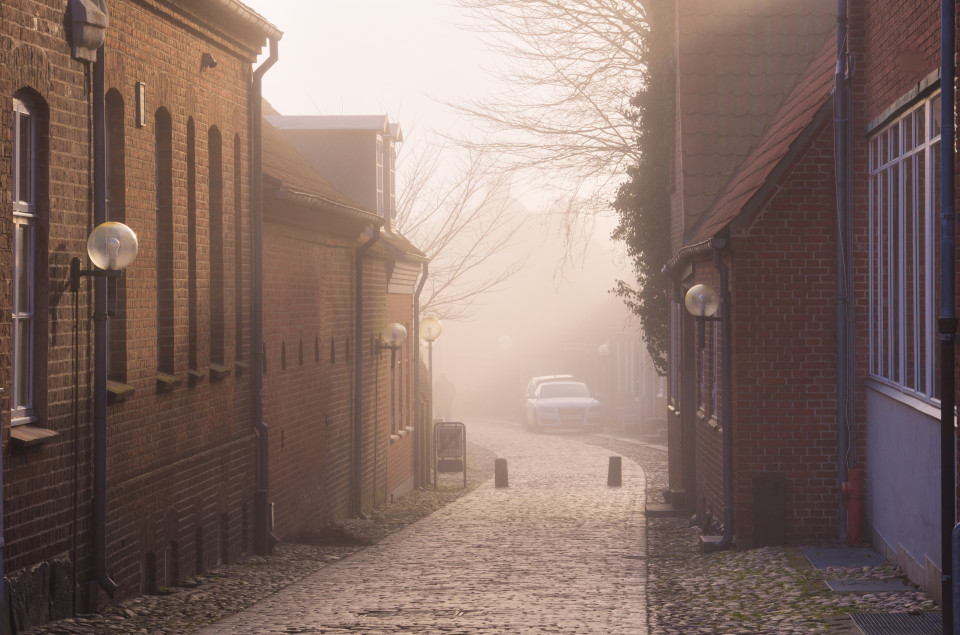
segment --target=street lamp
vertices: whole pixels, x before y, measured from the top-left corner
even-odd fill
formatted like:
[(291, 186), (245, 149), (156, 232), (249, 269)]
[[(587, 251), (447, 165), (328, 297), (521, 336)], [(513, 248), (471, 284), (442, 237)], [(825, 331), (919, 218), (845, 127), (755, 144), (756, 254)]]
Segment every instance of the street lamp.
[(605, 424), (611, 417), (611, 412), (615, 412), (613, 402), (616, 398), (611, 387), (608, 359), (610, 352), (609, 346), (606, 342), (598, 346), (597, 351), (600, 361), (600, 388), (601, 410)]
[(433, 372), (432, 349), (433, 343), (440, 335), (442, 331), (442, 324), (438, 318), (430, 316), (422, 319), (419, 325), (420, 336), (428, 345), (428, 358), (429, 384), (431, 389), (430, 412), (429, 423), (433, 423)]
[(720, 317), (714, 317), (720, 302), (719, 294), (711, 286), (704, 284), (697, 284), (687, 291), (684, 301), (686, 309), (696, 319), (698, 326), (699, 345), (702, 350), (705, 340), (705, 322), (710, 321), (719, 321)]
[(135, 233), (123, 223), (107, 221), (94, 228), (87, 241), (88, 256), (95, 268), (82, 271), (79, 257), (71, 260), (71, 287), (74, 292), (79, 291), (80, 277), (94, 277), (94, 330), (95, 334), (94, 365), (94, 457), (93, 530), (95, 579), (91, 582), (91, 594), (94, 598), (98, 585), (111, 594), (117, 586), (105, 571), (106, 495), (106, 425), (107, 411), (108, 299), (107, 280), (119, 277), (124, 269), (135, 260), (138, 250), (138, 241)]

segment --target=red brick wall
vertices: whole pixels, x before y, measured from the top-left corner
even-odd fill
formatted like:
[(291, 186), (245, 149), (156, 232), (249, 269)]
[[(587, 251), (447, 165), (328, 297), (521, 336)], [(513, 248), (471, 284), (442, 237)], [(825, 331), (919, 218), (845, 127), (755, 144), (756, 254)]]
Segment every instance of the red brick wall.
[(387, 262), (367, 255), (363, 266), (364, 278), (364, 310), (362, 330), (362, 341), (364, 354), (363, 367), (361, 464), (361, 507), (366, 512), (388, 499), (387, 468), (387, 453), (389, 445), (389, 410), (390, 400), (389, 387), (390, 359), (388, 351), (378, 352), (376, 345), (382, 330), (386, 323), (386, 300)]
[(866, 121), (859, 128), (854, 123), (854, 131), (863, 131), (866, 122), (872, 121), (921, 80), (940, 67), (940, 2), (936, 0), (852, 0), (850, 4), (851, 32), (851, 51), (856, 58), (855, 83), (860, 89), (856, 103)]
[[(693, 403), (696, 410), (696, 437), (692, 441), (696, 447), (696, 506), (698, 517), (703, 521), (708, 513), (714, 520), (722, 520), (724, 507), (723, 502), (721, 419), (719, 412), (720, 406), (719, 396), (720, 386), (719, 364), (714, 378), (714, 360), (719, 361), (719, 342), (715, 338), (718, 322), (705, 323), (703, 342), (695, 325), (692, 333), (695, 348), (693, 370), (695, 374)], [(693, 282), (709, 285), (719, 291), (719, 274), (714, 267), (711, 253), (693, 263)], [(716, 411), (713, 413), (712, 396), (715, 380), (717, 393)]]
[[(179, 15), (174, 22), (169, 4), (111, 2), (106, 45), (106, 88), (117, 90), (124, 104), (125, 178), (125, 221), (138, 233), (141, 254), (126, 274), (127, 322), (126, 380), (136, 391), (127, 401), (110, 407), (108, 415), (107, 570), (120, 586), (116, 600), (137, 594), (143, 586), (174, 582), (164, 570), (164, 551), (179, 555), (179, 578), (195, 572), (199, 552), (204, 567), (239, 556), (250, 544), (255, 449), (249, 412), (250, 375), (234, 367), (236, 311), (249, 312), (249, 299), (236, 303), (237, 287), (232, 266), (225, 279), (225, 360), (232, 374), (220, 381), (187, 382), (186, 121), (191, 116), (197, 124), (198, 240), (205, 255), (209, 246), (206, 130), (215, 125), (227, 140), (241, 138), (241, 214), (248, 215), (248, 98), (252, 66), (261, 43), (236, 33), (225, 33), (190, 15)], [(77, 535), (78, 583), (84, 589), (91, 570), (90, 544), (92, 319), (85, 280), (80, 293), (78, 438), (74, 433), (73, 299), (66, 288), (70, 258), (82, 256), (92, 217), (92, 196), (88, 189), (91, 146), (88, 140), (90, 96), (86, 65), (71, 59), (64, 27), (64, 4), (15, 0), (0, 5), (0, 28), (10, 39), (0, 55), (4, 69), (0, 87), (6, 105), (16, 90), (30, 86), (49, 107), (47, 238), (41, 244), (40, 335), (47, 348), (38, 424), (60, 434), (37, 448), (22, 449), (6, 441), (4, 471), (6, 562), (8, 573), (68, 552), (72, 558), (73, 536)], [(156, 220), (154, 181), (154, 112), (163, 106), (172, 114), (175, 352), (173, 369), (183, 382), (168, 393), (157, 391)], [(249, 236), (244, 232), (242, 246), (235, 242), (234, 153), (223, 152), (224, 260), (233, 263), (240, 249), (244, 279), (249, 283)], [(203, 255), (198, 264), (200, 320), (200, 367), (209, 368), (209, 263)], [(0, 187), (10, 201), (10, 107), (2, 110)], [(0, 324), (0, 383), (9, 385), (10, 319)], [(147, 122), (143, 128), (134, 125), (135, 83), (145, 83)], [(11, 217), (0, 214), (0, 255), (9, 271)], [(219, 59), (217, 68), (200, 72), (200, 56), (209, 50)], [(152, 580), (145, 580), (147, 556), (152, 553), (158, 566)], [(4, 408), (5, 439), (9, 439), (9, 414)], [(75, 456), (79, 457), (79, 481), (74, 483)], [(10, 302), (8, 283), (0, 300)], [(72, 524), (75, 508), (80, 524)]]
[(835, 350), (836, 346), (835, 217), (832, 127), (827, 125), (782, 183), (783, 188), (744, 233), (733, 238), (733, 303), (735, 496), (737, 539), (749, 542), (753, 534), (752, 479), (756, 476), (782, 476), (786, 478), (787, 541), (826, 540), (837, 536), (837, 451)]
[[(415, 343), (413, 339), (413, 299), (411, 295), (399, 294), (387, 294), (387, 323), (397, 322), (404, 325), (407, 330), (407, 339), (396, 356), (395, 380), (396, 384), (396, 431), (389, 438), (388, 452), (387, 491), (389, 496), (399, 495), (411, 487), (414, 474), (414, 417), (413, 386), (412, 380), (414, 367), (413, 363)], [(390, 430), (389, 412), (385, 428)]]

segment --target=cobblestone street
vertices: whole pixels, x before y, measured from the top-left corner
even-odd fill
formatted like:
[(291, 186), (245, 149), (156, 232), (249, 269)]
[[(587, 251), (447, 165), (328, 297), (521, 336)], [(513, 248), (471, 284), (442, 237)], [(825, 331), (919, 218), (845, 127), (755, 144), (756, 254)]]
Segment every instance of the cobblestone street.
[(628, 468), (634, 477), (619, 488), (606, 487), (609, 451), (559, 435), (531, 435), (511, 426), (489, 424), (469, 426), (469, 438), (509, 461), (509, 488), (496, 489), (492, 480), (427, 519), (394, 534), (373, 547), (330, 566), (245, 611), (199, 632), (205, 635), (244, 633), (334, 633), (338, 632), (493, 633), (645, 633), (643, 483), (639, 470)]
[[(141, 633), (153, 635), (303, 633), (604, 633), (640, 635), (803, 634), (860, 635), (847, 613), (877, 611), (915, 613), (936, 609), (931, 599), (919, 591), (856, 594), (829, 592), (824, 579), (906, 580), (893, 565), (815, 570), (796, 546), (730, 551), (706, 555), (698, 550), (698, 531), (683, 518), (644, 518), (644, 497), (656, 498), (667, 482), (665, 450), (620, 435), (532, 434), (514, 425), (471, 419), (467, 421), (469, 491), (463, 495), (461, 474), (441, 476), (440, 488), (413, 492), (396, 503), (377, 509), (368, 520), (353, 520), (316, 537), (315, 544), (280, 544), (272, 557), (253, 557), (206, 573), (165, 594), (143, 596), (108, 608), (100, 614), (64, 620), (33, 630), (34, 634), (89, 635)], [(606, 487), (609, 456), (623, 456), (623, 487)], [(495, 457), (508, 459), (510, 487), (496, 490), (493, 477)]]

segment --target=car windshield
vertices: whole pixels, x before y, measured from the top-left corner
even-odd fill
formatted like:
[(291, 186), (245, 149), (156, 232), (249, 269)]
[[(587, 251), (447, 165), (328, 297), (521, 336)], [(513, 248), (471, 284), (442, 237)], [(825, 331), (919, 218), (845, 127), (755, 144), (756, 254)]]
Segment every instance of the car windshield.
[(573, 397), (589, 397), (590, 395), (586, 385), (582, 383), (549, 383), (541, 386), (540, 393), (540, 398)]

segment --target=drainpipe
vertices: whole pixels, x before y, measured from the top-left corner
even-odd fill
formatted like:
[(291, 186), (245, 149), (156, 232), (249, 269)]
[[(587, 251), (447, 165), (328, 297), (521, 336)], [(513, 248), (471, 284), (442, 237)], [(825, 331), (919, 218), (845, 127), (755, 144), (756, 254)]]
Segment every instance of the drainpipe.
[[(107, 366), (106, 362), (107, 312), (107, 276), (93, 276), (94, 290), (95, 359), (94, 368), (94, 466), (93, 517), (92, 521), (94, 578), (90, 583), (88, 598), (90, 612), (96, 612), (99, 588), (112, 595), (118, 587), (106, 571), (106, 474)], [(105, 61), (105, 49), (102, 45), (98, 50), (96, 60), (93, 65), (93, 82), (94, 184), (94, 228), (106, 220), (105, 83), (104, 75)]]
[(258, 555), (269, 555), (278, 540), (272, 532), (269, 496), (269, 432), (267, 424), (263, 420), (263, 336), (262, 329), (263, 297), (263, 182), (262, 147), (262, 78), (266, 71), (275, 64), (278, 58), (278, 38), (270, 37), (269, 42), (270, 56), (254, 71), (251, 98), (250, 146), (251, 154), (252, 308), (251, 328), (252, 394), (251, 414), (257, 437), (257, 468), (254, 504), (254, 552)]
[[(851, 413), (852, 353), (850, 349), (849, 274), (848, 258), (852, 248), (849, 212), (850, 207), (849, 122), (848, 90), (846, 81), (847, 63), (846, 47), (847, 29), (847, 0), (838, 0), (837, 37), (837, 58), (834, 93), (834, 114), (835, 184), (837, 227), (835, 262), (836, 270), (836, 313), (837, 347), (836, 352), (837, 398), (836, 412), (838, 431), (837, 461), (838, 481), (842, 485), (848, 482), (848, 470), (853, 463), (852, 442), (850, 431), (852, 418)], [(847, 538), (847, 508), (839, 495), (838, 506), (838, 538), (842, 541)]]
[(414, 463), (415, 487), (422, 487), (424, 479), (421, 473), (423, 462), (423, 450), (422, 446), (425, 423), (423, 419), (422, 402), (420, 388), (420, 358), (419, 335), (420, 307), (420, 297), (429, 273), (429, 263), (423, 263), (423, 269), (421, 278), (414, 295), (414, 318), (413, 331), (414, 357), (414, 379), (416, 406), (415, 418), (416, 424), (414, 430)]
[(727, 239), (715, 239), (710, 241), (713, 249), (714, 265), (720, 275), (720, 317), (721, 339), (721, 379), (722, 457), (722, 468), (724, 511), (724, 524), (721, 538), (714, 547), (717, 550), (725, 549), (732, 544), (734, 535), (734, 521), (733, 450), (732, 379), (731, 339), (731, 318), (729, 280), (729, 270), (722, 257), (722, 250), (727, 244)]
[(354, 508), (356, 515), (363, 516), (362, 504), (362, 423), (363, 368), (363, 260), (365, 255), (380, 238), (381, 234), (380, 227), (376, 226), (370, 239), (357, 249), (356, 257), (355, 304), (356, 302), (355, 323), (355, 382), (354, 405), (354, 491), (355, 495)]
[(941, 525), (942, 617), (944, 634), (953, 632), (954, 614), (952, 587), (952, 531), (956, 520), (955, 497), (955, 481), (956, 447), (954, 421), (955, 399), (955, 341), (957, 330), (957, 319), (955, 309), (955, 177), (955, 116), (955, 3), (946, 1), (941, 3), (941, 104), (940, 245), (940, 300), (939, 325), (941, 352), (941, 419), (940, 423), (941, 431)]

